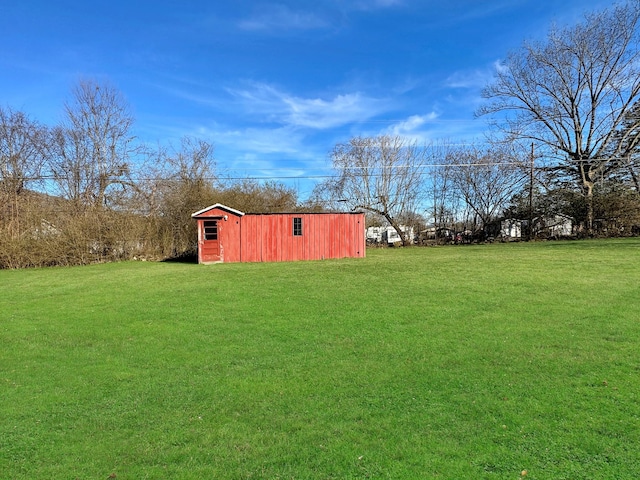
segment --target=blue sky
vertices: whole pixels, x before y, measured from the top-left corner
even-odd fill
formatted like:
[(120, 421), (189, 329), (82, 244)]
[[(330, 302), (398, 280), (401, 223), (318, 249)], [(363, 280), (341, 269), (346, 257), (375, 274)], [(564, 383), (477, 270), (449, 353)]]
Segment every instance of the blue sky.
[(189, 134), (215, 143), (218, 171), (229, 176), (271, 177), (298, 188), (302, 199), (310, 193), (317, 175), (328, 174), (329, 153), (334, 145), (359, 135), (400, 134), (427, 143), (431, 141), (466, 142), (482, 138), (487, 122), (474, 118), (482, 87), (491, 79), (494, 64), (527, 39), (543, 38), (552, 22), (562, 25), (578, 22), (585, 10), (600, 10), (612, 2), (596, 0), (313, 0), (250, 1), (182, 0), (129, 1), (23, 0), (0, 5), (0, 104), (24, 111), (33, 118), (50, 125), (61, 119), (63, 103), (80, 78), (107, 80), (124, 94), (136, 118), (135, 133), (141, 140), (152, 144), (174, 142)]

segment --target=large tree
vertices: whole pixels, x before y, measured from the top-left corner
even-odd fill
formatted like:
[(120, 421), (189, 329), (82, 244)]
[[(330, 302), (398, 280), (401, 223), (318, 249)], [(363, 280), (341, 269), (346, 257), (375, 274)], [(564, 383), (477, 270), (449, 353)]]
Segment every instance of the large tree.
[(159, 249), (163, 255), (178, 256), (189, 253), (195, 248), (196, 232), (196, 224), (191, 218), (192, 213), (214, 202), (215, 196), (214, 183), (216, 179), (215, 172), (214, 144), (203, 139), (186, 136), (180, 140), (180, 146), (172, 145), (160, 148), (155, 152), (149, 152), (149, 160), (144, 168), (146, 176), (139, 181), (137, 191), (142, 204), (140, 210), (145, 212), (150, 220), (155, 221)]
[[(627, 4), (614, 6), (599, 12), (585, 14), (583, 21), (577, 25), (563, 28), (552, 27), (545, 40), (527, 42), (519, 49), (511, 53), (497, 67), (494, 79), (484, 90), (484, 97), (490, 101), (479, 110), (479, 114), (507, 114), (501, 117), (493, 116), (497, 123), (511, 138), (537, 142), (540, 150), (555, 161), (555, 166), (573, 179), (581, 188), (587, 201), (587, 229), (591, 233), (593, 225), (593, 192), (596, 181), (620, 167), (620, 159), (627, 158), (635, 142), (620, 141), (619, 132), (623, 123), (633, 118), (628, 114), (640, 97), (640, 54), (639, 43), (640, 1), (634, 0)], [(633, 132), (640, 122), (637, 117), (626, 131)]]
[(44, 159), (44, 150), (47, 129), (29, 118), (25, 113), (7, 108), (0, 107), (0, 235), (8, 235), (12, 238), (17, 238), (28, 222), (28, 217), (38, 217), (36, 213), (29, 215), (28, 203), (35, 196), (26, 189), (41, 181)]
[(515, 151), (497, 148), (483, 149), (472, 146), (465, 146), (450, 150), (446, 158), (446, 163), (449, 169), (450, 180), (453, 188), (462, 198), (474, 217), (474, 226), (486, 233), (486, 227), (501, 215), (511, 199), (521, 189), (528, 178), (523, 168), (524, 161), (519, 160)]
[(54, 178), (62, 194), (79, 205), (102, 206), (107, 203), (109, 190), (116, 185), (130, 185), (129, 177), (130, 160), (135, 150), (131, 130), (133, 123), (133, 118), (126, 101), (120, 92), (113, 86), (92, 80), (82, 80), (73, 88), (71, 100), (65, 104), (65, 118), (62, 124), (53, 130), (51, 170)]
[(383, 217), (398, 233), (404, 244), (408, 244), (411, 240), (400, 226), (401, 219), (417, 209), (419, 197), (422, 192), (423, 174), (425, 167), (426, 149), (419, 147), (416, 143), (398, 136), (383, 135), (375, 137), (355, 137), (347, 142), (336, 145), (331, 155), (332, 166), (335, 171), (335, 177), (320, 185), (316, 192), (351, 209), (361, 209)]
[(625, 114), (620, 126), (615, 131), (609, 144), (607, 155), (614, 159), (618, 159), (620, 167), (616, 175), (630, 184), (637, 194), (640, 194), (640, 101), (637, 101)]
[(46, 129), (28, 117), (25, 113), (7, 108), (0, 107), (0, 191), (15, 194), (20, 194), (28, 183), (33, 183), (40, 179), (43, 167)]
[(215, 196), (216, 202), (224, 204), (244, 212), (255, 213), (294, 212), (301, 209), (298, 204), (298, 198), (296, 190), (280, 182), (272, 181), (268, 181), (261, 183), (255, 180), (246, 179), (238, 181), (235, 181), (217, 190)]
[(454, 175), (456, 171), (455, 160), (461, 156), (456, 154), (462, 149), (457, 145), (447, 143), (435, 144), (431, 149), (431, 164), (427, 176), (427, 196), (428, 211), (433, 221), (437, 240), (440, 230), (454, 228), (457, 221), (461, 219), (461, 214), (465, 204), (464, 199), (454, 182)]

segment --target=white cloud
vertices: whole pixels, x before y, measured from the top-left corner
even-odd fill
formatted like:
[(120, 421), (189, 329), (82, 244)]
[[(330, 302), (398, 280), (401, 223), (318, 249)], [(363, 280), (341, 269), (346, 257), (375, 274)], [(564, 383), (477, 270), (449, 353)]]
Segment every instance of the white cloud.
[(258, 31), (274, 33), (279, 33), (295, 31), (334, 28), (338, 17), (343, 18), (338, 12), (359, 11), (371, 11), (404, 5), (407, 0), (354, 0), (347, 2), (341, 0), (337, 2), (337, 9), (333, 9), (329, 6), (320, 3), (316, 5), (314, 10), (293, 9), (288, 6), (280, 4), (270, 4), (261, 6), (246, 18), (238, 23), (239, 29), (250, 31)]
[(409, 117), (405, 120), (397, 123), (393, 125), (388, 129), (388, 133), (395, 135), (399, 135), (403, 136), (414, 133), (417, 131), (427, 123), (435, 120), (439, 117), (434, 111), (426, 115), (414, 115)]
[(403, 5), (405, 2), (405, 0), (358, 0), (353, 3), (353, 8), (360, 10), (373, 10), (382, 8), (386, 8)]
[(241, 145), (243, 150), (263, 154), (281, 153), (282, 154), (295, 154), (301, 150), (302, 139), (299, 135), (287, 128), (248, 128), (241, 131), (220, 132), (217, 137), (219, 141), (231, 145)]
[[(316, 180), (307, 177), (324, 173), (326, 169), (326, 151), (308, 143), (305, 137), (289, 128), (251, 128), (236, 130), (215, 129), (209, 132), (211, 137), (215, 138), (216, 154), (218, 161), (218, 172), (222, 178), (244, 178), (269, 179), (284, 182), (290, 186), (305, 192), (305, 196), (310, 193)], [(203, 134), (202, 129), (198, 133)]]
[(359, 92), (339, 94), (331, 98), (303, 98), (283, 92), (273, 87), (263, 84), (252, 84), (250, 89), (228, 91), (241, 101), (241, 105), (247, 112), (265, 116), (263, 120), (293, 127), (299, 127), (323, 130), (342, 126), (367, 120), (387, 110), (389, 106), (386, 100), (367, 96)]
[(446, 87), (451, 88), (474, 89), (481, 89), (492, 79), (492, 71), (485, 69), (481, 70), (476, 68), (476, 70), (460, 71), (455, 72), (448, 77), (444, 82)]
[(442, 120), (439, 114), (433, 111), (423, 115), (413, 115), (408, 117), (389, 126), (379, 133), (385, 135), (400, 136), (404, 138), (415, 142), (419, 144), (428, 144), (440, 138), (443, 126), (447, 122)]
[(462, 141), (470, 141), (477, 140), (484, 130), (484, 125), (482, 122), (472, 118), (456, 118), (446, 115), (450, 118), (442, 118), (446, 111), (440, 112), (433, 111), (422, 115), (413, 115), (398, 121), (381, 130), (368, 132), (367, 135), (385, 135), (400, 136), (414, 142), (425, 145), (436, 142), (447, 141), (454, 139)]
[(306, 99), (295, 97), (283, 98), (290, 111), (286, 116), (287, 121), (293, 125), (319, 129), (325, 129), (365, 120), (374, 116), (384, 110), (384, 102), (358, 93), (339, 95), (331, 99), (327, 100), (317, 98), (313, 99)]
[(379, 6), (384, 7), (386, 7), (403, 4), (403, 0), (373, 0), (373, 4)]
[(499, 73), (507, 73), (508, 71), (508, 69), (506, 65), (500, 60), (496, 60), (493, 64), (494, 69)]
[(293, 11), (289, 7), (282, 5), (269, 5), (256, 13), (252, 16), (240, 22), (239, 27), (244, 30), (257, 31), (273, 31), (277, 32), (295, 30), (306, 30), (324, 28), (328, 27), (330, 24), (327, 20), (315, 13), (299, 11)]

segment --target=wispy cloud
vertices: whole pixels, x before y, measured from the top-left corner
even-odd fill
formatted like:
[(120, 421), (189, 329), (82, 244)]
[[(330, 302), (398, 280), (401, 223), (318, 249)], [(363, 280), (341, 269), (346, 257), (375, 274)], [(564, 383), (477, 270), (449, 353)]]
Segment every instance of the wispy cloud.
[[(221, 177), (242, 178), (249, 177), (254, 178), (292, 181), (297, 178), (308, 183), (307, 176), (322, 174), (326, 166), (325, 162), (327, 151), (310, 144), (304, 135), (289, 127), (275, 128), (258, 128), (226, 129), (220, 126), (196, 129), (192, 135), (215, 138), (216, 156), (220, 161), (219, 173)], [(307, 185), (308, 195), (313, 185)]]
[(360, 10), (374, 10), (382, 8), (386, 8), (403, 5), (405, 2), (405, 0), (358, 0), (353, 3), (353, 8)]
[[(493, 74), (493, 70), (487, 69), (477, 69), (473, 70), (458, 71), (448, 76), (443, 85), (448, 88), (475, 89), (482, 89), (492, 78)], [(496, 67), (497, 63), (493, 66)]]
[(250, 128), (238, 129), (216, 130), (213, 135), (217, 143), (226, 145), (230, 147), (235, 146), (241, 146), (243, 151), (248, 151), (255, 154), (295, 154), (301, 150), (303, 140), (302, 136), (289, 128), (260, 128), (252, 127)]
[(263, 7), (247, 18), (239, 22), (238, 26), (244, 30), (252, 31), (275, 32), (280, 33), (284, 31), (322, 29), (330, 26), (330, 22), (318, 13), (308, 11), (294, 10), (284, 5), (270, 5)]
[(514, 10), (520, 5), (527, 3), (527, 0), (492, 0), (492, 2), (470, 2), (470, 8), (466, 9), (464, 13), (456, 15), (457, 21), (462, 21), (466, 22), (472, 20), (480, 21), (481, 20), (495, 15), (502, 12), (506, 12)]
[(439, 116), (434, 112), (424, 115), (413, 115), (402, 121), (394, 124), (388, 130), (389, 134), (403, 136), (412, 134), (418, 131), (424, 127), (426, 123), (436, 120)]
[(337, 0), (333, 8), (329, 5), (320, 2), (311, 9), (299, 8), (295, 9), (283, 4), (267, 4), (261, 6), (237, 24), (241, 30), (274, 33), (283, 33), (295, 31), (303, 31), (321, 29), (334, 28), (338, 18), (343, 19), (339, 12), (360, 11), (373, 11), (405, 5), (406, 0), (354, 0), (347, 2), (343, 0)]
[(506, 66), (502, 61), (498, 60), (496, 60), (493, 64), (494, 70), (500, 73), (506, 73), (508, 72), (508, 68)]
[(366, 120), (385, 110), (385, 102), (358, 93), (340, 95), (328, 100), (318, 98), (312, 99), (306, 99), (295, 97), (290, 97), (282, 99), (290, 109), (286, 117), (287, 121), (293, 125), (319, 129), (325, 129)]
[(399, 136), (424, 145), (454, 138), (463, 141), (473, 141), (482, 135), (484, 128), (483, 123), (473, 119), (472, 117), (466, 118), (444, 118), (442, 113), (434, 111), (421, 115), (412, 115), (403, 120), (397, 121), (380, 131), (376, 132), (369, 132), (369, 135), (376, 135), (380, 134), (387, 135)]
[(359, 92), (338, 94), (328, 98), (304, 98), (287, 93), (265, 84), (250, 84), (251, 89), (237, 90), (229, 90), (237, 99), (247, 112), (265, 116), (263, 120), (299, 128), (308, 128), (322, 130), (338, 127), (367, 120), (389, 109), (388, 100), (371, 97)]

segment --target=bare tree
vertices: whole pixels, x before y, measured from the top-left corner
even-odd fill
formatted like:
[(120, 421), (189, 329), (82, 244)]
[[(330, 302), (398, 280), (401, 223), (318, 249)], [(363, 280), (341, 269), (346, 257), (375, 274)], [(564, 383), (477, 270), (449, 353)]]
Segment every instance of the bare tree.
[(522, 189), (523, 185), (527, 180), (527, 176), (523, 170), (523, 163), (513, 156), (513, 152), (497, 149), (482, 149), (471, 146), (458, 148), (449, 152), (447, 160), (449, 170), (450, 180), (455, 191), (460, 194), (475, 218), (475, 228), (481, 228), (486, 234), (486, 227), (502, 213), (513, 196)]
[(626, 112), (621, 123), (612, 136), (609, 147), (606, 151), (607, 158), (617, 159), (620, 167), (616, 174), (626, 180), (634, 188), (636, 193), (640, 194), (640, 172), (639, 168), (640, 144), (640, 99)]
[(295, 189), (287, 186), (281, 182), (271, 181), (260, 183), (254, 180), (245, 179), (240, 181), (235, 181), (216, 192), (216, 201), (245, 212), (258, 213), (290, 212), (299, 211), (297, 191)]
[(28, 183), (32, 183), (38, 181), (42, 171), (44, 160), (44, 145), (46, 129), (28, 117), (25, 113), (8, 108), (4, 109), (0, 106), (0, 189), (6, 192), (20, 194)]
[[(587, 200), (587, 228), (590, 233), (593, 227), (593, 190), (596, 181), (619, 167), (618, 159), (627, 157), (629, 147), (634, 143), (617, 141), (616, 133), (630, 110), (640, 98), (640, 56), (638, 28), (640, 20), (640, 2), (634, 1), (598, 12), (586, 14), (583, 22), (571, 27), (551, 28), (544, 42), (526, 42), (521, 49), (513, 52), (497, 67), (494, 80), (484, 91), (484, 96), (491, 101), (479, 110), (479, 114), (506, 113), (496, 123), (512, 138), (536, 142), (551, 157), (555, 158), (557, 167), (571, 177), (582, 189)], [(635, 126), (640, 125), (640, 119), (635, 119)]]
[(455, 148), (446, 143), (434, 145), (430, 148), (431, 165), (426, 176), (427, 180), (426, 190), (428, 195), (427, 201), (428, 207), (427, 211), (433, 220), (435, 240), (438, 240), (441, 231), (454, 228), (455, 223), (459, 218), (459, 214), (463, 203), (453, 181), (454, 167), (449, 163)]
[(73, 89), (71, 101), (65, 104), (65, 121), (53, 130), (51, 169), (55, 180), (63, 195), (80, 205), (102, 206), (107, 202), (109, 189), (115, 185), (130, 185), (129, 174), (131, 156), (134, 152), (133, 137), (131, 133), (133, 119), (126, 102), (120, 92), (111, 85), (99, 83), (93, 80), (83, 80)]
[(320, 185), (315, 193), (319, 193), (352, 209), (361, 209), (382, 216), (396, 231), (406, 246), (411, 240), (402, 228), (399, 222), (402, 217), (416, 210), (419, 198), (422, 193), (422, 176), (425, 166), (426, 150), (407, 140), (397, 136), (380, 136), (376, 137), (357, 137), (336, 146), (331, 155), (333, 168), (336, 172), (336, 177)]
[(32, 207), (37, 195), (26, 189), (40, 182), (43, 168), (46, 128), (29, 118), (23, 112), (0, 108), (0, 236), (5, 235), (9, 238), (14, 239), (18, 238), (24, 230), (29, 228), (30, 220), (38, 216)]
[(196, 234), (195, 230), (196, 226), (189, 215), (214, 201), (215, 164), (213, 144), (201, 139), (187, 136), (182, 138), (179, 147), (171, 145), (167, 148), (161, 148), (151, 157), (145, 169), (148, 177), (138, 184), (139, 197), (143, 197), (140, 209), (146, 213), (149, 218), (156, 222), (156, 236), (161, 244), (158, 249), (162, 255), (179, 256), (189, 252), (195, 245)]

